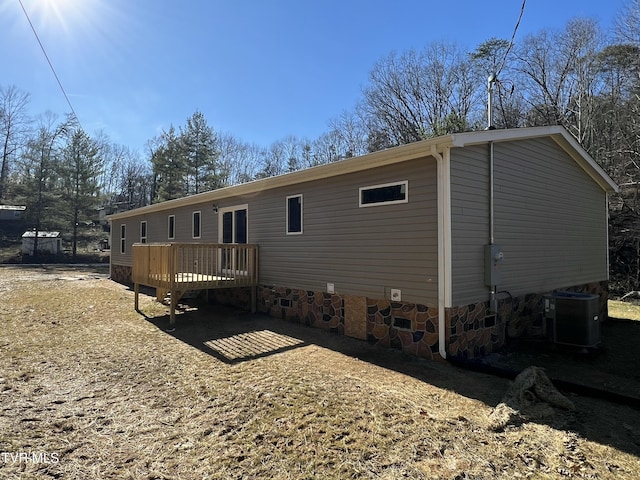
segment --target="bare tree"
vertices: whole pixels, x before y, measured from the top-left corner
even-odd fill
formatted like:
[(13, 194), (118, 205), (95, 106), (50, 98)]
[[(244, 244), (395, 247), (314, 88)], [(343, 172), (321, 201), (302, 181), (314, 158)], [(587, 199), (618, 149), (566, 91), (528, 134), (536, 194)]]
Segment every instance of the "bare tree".
[(27, 114), (27, 108), (29, 101), (29, 94), (22, 92), (15, 86), (0, 87), (0, 152), (1, 156), (0, 169), (0, 204), (6, 195), (7, 182), (9, 175), (11, 161), (15, 158), (17, 151), (26, 144), (27, 137), (26, 134), (30, 126), (30, 120)]
[(335, 130), (331, 130), (323, 134), (313, 141), (311, 145), (311, 152), (312, 166), (330, 163), (340, 160), (345, 156), (343, 152), (347, 150), (346, 144), (343, 144), (341, 135)]
[(118, 168), (117, 194), (113, 196), (115, 203), (125, 204), (127, 209), (142, 207), (151, 203), (152, 197), (152, 184), (151, 180), (152, 176), (150, 165), (141, 161), (133, 152), (128, 150), (124, 151)]
[(257, 178), (265, 178), (279, 175), (287, 171), (287, 163), (285, 144), (281, 141), (275, 141), (264, 151), (264, 155), (262, 163), (262, 169), (257, 173)]
[(367, 143), (368, 133), (365, 122), (362, 117), (355, 112), (344, 111), (341, 115), (329, 121), (330, 129), (340, 141), (340, 155), (347, 158), (361, 155), (367, 153)]
[(628, 0), (615, 20), (616, 34), (619, 42), (640, 46), (640, 0)]
[(109, 198), (115, 193), (119, 186), (121, 172), (123, 164), (131, 155), (130, 149), (126, 146), (110, 142), (107, 136), (100, 132), (94, 140), (99, 149), (99, 155), (103, 163), (103, 168), (98, 179), (98, 185), (100, 192), (105, 198)]
[(456, 44), (432, 43), (420, 51), (410, 50), (402, 54), (393, 53), (377, 63), (370, 74), (370, 84), (364, 91), (362, 107), (367, 116), (367, 123), (370, 128), (370, 135), (380, 138), (386, 135), (389, 139), (388, 144), (402, 144), (441, 134), (467, 130), (477, 114), (476, 109), (479, 105), (481, 87), (474, 78), (471, 61)]
[(595, 21), (588, 19), (577, 19), (569, 22), (564, 31), (556, 32), (545, 30), (540, 33), (526, 37), (517, 52), (517, 69), (527, 92), (526, 99), (529, 105), (528, 125), (563, 125), (569, 129), (578, 140), (584, 142), (590, 133), (589, 128), (593, 113), (591, 106), (588, 102), (593, 96), (594, 81), (596, 76), (594, 67), (597, 51), (601, 47), (599, 30)]
[(302, 165), (302, 154), (303, 142), (293, 135), (288, 135), (281, 142), (284, 152), (286, 164), (286, 171), (289, 172), (300, 170)]
[(263, 149), (255, 144), (246, 143), (239, 140), (231, 134), (226, 133), (219, 135), (218, 145), (220, 153), (219, 161), (221, 165), (221, 169), (224, 174), (223, 184), (228, 185), (233, 185), (247, 182), (253, 180), (257, 175), (263, 156)]

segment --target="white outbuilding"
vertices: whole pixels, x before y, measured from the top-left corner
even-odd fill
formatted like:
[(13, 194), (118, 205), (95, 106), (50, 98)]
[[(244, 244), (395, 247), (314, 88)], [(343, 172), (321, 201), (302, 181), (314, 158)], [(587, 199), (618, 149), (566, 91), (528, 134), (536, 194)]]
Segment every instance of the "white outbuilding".
[[(39, 231), (37, 233), (38, 243), (37, 248), (39, 254), (58, 254), (62, 253), (62, 240), (60, 232), (52, 231)], [(26, 231), (22, 236), (22, 254), (34, 255), (34, 252), (36, 233), (35, 231)]]

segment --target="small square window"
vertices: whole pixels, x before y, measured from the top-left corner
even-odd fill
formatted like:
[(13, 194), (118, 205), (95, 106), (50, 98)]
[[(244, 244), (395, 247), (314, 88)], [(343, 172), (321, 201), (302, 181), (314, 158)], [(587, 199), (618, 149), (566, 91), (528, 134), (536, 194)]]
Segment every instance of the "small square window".
[(303, 198), (301, 194), (300, 195), (290, 196), (286, 197), (286, 223), (287, 225), (286, 234), (303, 234)]

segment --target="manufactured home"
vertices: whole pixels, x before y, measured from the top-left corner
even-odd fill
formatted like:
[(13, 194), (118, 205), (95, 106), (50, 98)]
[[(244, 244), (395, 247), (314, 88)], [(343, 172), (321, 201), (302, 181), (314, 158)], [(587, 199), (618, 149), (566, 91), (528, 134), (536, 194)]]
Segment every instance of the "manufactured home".
[(607, 197), (618, 187), (561, 126), (481, 131), (447, 135), (303, 170), (110, 215), (112, 235), (111, 278), (123, 282), (155, 286), (163, 294), (172, 289), (176, 298), (187, 289), (204, 288), (220, 302), (253, 307), (262, 313), (330, 330), (423, 357), (477, 357), (499, 349), (508, 337), (534, 333), (541, 327), (543, 295), (558, 289), (599, 295), (600, 318), (606, 318), (608, 267)]
[(26, 206), (0, 205), (0, 222), (15, 222), (23, 220), (25, 209), (26, 211)]

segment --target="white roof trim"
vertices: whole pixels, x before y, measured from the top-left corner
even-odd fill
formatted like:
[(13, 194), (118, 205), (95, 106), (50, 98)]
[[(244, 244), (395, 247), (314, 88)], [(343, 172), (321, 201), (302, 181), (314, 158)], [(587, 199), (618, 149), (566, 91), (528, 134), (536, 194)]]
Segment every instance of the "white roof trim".
[[(60, 232), (52, 231), (38, 231), (38, 238), (59, 238), (60, 236)], [(35, 231), (25, 231), (27, 232), (23, 233), (22, 238), (35, 238)]]
[(617, 191), (618, 187), (570, 135), (563, 127), (557, 126), (502, 129), (478, 131), (449, 135), (424, 140), (360, 156), (281, 175), (253, 181), (151, 205), (106, 216), (111, 221), (123, 219), (134, 216), (168, 210), (203, 202), (211, 202), (233, 196), (252, 194), (271, 189), (316, 180), (323, 179), (420, 158), (431, 157), (431, 146), (441, 151), (446, 147), (460, 147), (491, 142), (500, 142), (545, 137), (551, 137), (607, 192)]
[(20, 211), (22, 211), (26, 210), (26, 206), (5, 205), (4, 205), (0, 205), (0, 210)]

